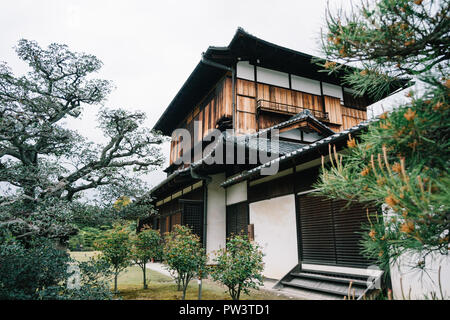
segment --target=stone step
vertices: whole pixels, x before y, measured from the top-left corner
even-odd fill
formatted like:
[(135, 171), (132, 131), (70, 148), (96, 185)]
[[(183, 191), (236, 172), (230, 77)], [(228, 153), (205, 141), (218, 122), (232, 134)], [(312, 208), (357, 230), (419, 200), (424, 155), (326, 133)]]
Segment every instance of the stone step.
[(339, 276), (334, 274), (330, 275), (316, 273), (298, 272), (292, 272), (289, 274), (295, 278), (303, 278), (314, 279), (323, 281), (334, 282), (344, 283), (348, 286), (352, 281), (352, 286), (358, 286), (367, 287), (367, 281), (361, 279), (357, 279), (350, 277), (345, 277)]
[[(316, 279), (294, 278), (289, 281), (282, 281), (281, 284), (285, 286), (299, 288), (309, 290), (317, 291), (339, 296), (343, 298), (348, 297), (349, 293), (349, 285), (344, 283), (335, 282), (321, 281)], [(350, 292), (350, 297), (359, 298), (365, 291), (365, 287), (355, 286), (352, 285)]]

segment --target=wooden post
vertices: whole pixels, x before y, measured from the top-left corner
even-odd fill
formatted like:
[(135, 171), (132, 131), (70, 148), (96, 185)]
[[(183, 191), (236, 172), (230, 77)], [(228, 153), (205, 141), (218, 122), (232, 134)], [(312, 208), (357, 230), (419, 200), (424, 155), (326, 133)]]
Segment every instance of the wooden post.
[(249, 241), (254, 241), (254, 224), (249, 224), (248, 227), (248, 235)]
[(198, 291), (198, 300), (201, 300), (202, 294), (202, 278), (199, 278), (198, 281), (199, 288)]

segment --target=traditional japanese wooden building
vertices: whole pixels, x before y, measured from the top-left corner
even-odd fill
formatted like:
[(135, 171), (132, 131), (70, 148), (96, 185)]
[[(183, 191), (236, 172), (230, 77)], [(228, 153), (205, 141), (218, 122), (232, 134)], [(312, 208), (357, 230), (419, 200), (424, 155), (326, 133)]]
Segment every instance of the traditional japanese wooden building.
[[(313, 185), (317, 180), (323, 156), (327, 159), (331, 146), (339, 152), (346, 146), (348, 135), (356, 136), (367, 127), (367, 106), (375, 102), (368, 97), (354, 97), (353, 90), (342, 83), (342, 74), (328, 75), (313, 60), (312, 56), (273, 44), (251, 35), (239, 28), (227, 47), (209, 47), (203, 54), (201, 60), (153, 128), (171, 137), (170, 167), (165, 169), (168, 177), (150, 191), (159, 214), (146, 220), (163, 233), (170, 231), (175, 224), (189, 225), (201, 238), (209, 254), (222, 247), (232, 234), (247, 233), (264, 248), (265, 277), (279, 280), (278, 286), (312, 290), (337, 296), (346, 295), (350, 280), (359, 297), (367, 290), (367, 267), (373, 263), (360, 254), (360, 237), (361, 224), (367, 221), (367, 209), (371, 212), (377, 209), (357, 203), (350, 206), (344, 201), (315, 196)], [(188, 162), (179, 161), (187, 152), (181, 147), (187, 140), (176, 132), (179, 127), (191, 133), (192, 153)], [(252, 151), (266, 151), (273, 157), (252, 159)], [(276, 165), (276, 174), (264, 175), (264, 169)], [(223, 132), (222, 136), (211, 138), (211, 128)], [(277, 138), (277, 152), (272, 152), (271, 142)], [(405, 83), (399, 82), (392, 92), (402, 87)], [(210, 163), (212, 158), (224, 160)]]

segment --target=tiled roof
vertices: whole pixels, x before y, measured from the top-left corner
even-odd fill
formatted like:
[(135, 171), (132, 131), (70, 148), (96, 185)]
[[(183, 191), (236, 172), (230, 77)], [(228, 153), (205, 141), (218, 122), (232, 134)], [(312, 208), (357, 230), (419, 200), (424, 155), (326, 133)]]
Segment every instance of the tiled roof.
[[(275, 152), (282, 155), (286, 154), (300, 148), (306, 144), (280, 140), (279, 139), (277, 144), (272, 144), (271, 139), (251, 135), (237, 136), (231, 136), (227, 135), (225, 138), (225, 141), (229, 142), (245, 147), (246, 149), (258, 151), (271, 152)], [(272, 151), (272, 145), (277, 149)]]
[[(300, 113), (292, 117), (288, 120), (268, 128), (263, 129), (255, 133), (239, 136), (231, 135), (226, 132), (222, 132), (221, 139), (217, 139), (214, 146), (210, 150), (204, 157), (192, 163), (187, 167), (176, 170), (161, 182), (150, 190), (150, 194), (180, 174), (187, 174), (189, 170), (194, 170), (203, 164), (210, 158), (217, 147), (224, 142), (230, 142), (243, 145), (247, 148), (257, 150), (262, 150), (270, 152), (270, 140), (264, 137), (271, 130), (282, 128), (299, 121), (309, 119), (321, 126), (327, 131), (333, 133), (333, 131), (313, 116), (309, 110), (305, 110)], [(334, 137), (336, 138), (348, 133), (348, 131), (363, 125), (364, 121), (358, 125), (345, 131), (340, 132), (318, 141), (312, 144), (308, 145), (279, 140), (279, 151), (280, 157), (254, 168), (226, 181), (222, 185), (224, 187), (238, 182), (255, 173), (265, 166), (269, 166), (273, 161), (280, 161), (294, 156), (301, 152), (308, 150), (329, 141)]]
[[(218, 138), (215, 146), (211, 148), (210, 152), (201, 159), (191, 164), (194, 168), (197, 167), (207, 159), (211, 157), (216, 147), (223, 142), (229, 142), (244, 145), (248, 148), (252, 149), (270, 151), (270, 145), (265, 135), (272, 130), (282, 128), (299, 121), (309, 119), (321, 126), (327, 131), (331, 133), (335, 133), (333, 131), (313, 116), (309, 110), (305, 110), (286, 121), (285, 121), (271, 127), (266, 128), (251, 134), (243, 135), (241, 136), (231, 135), (224, 131), (221, 136), (222, 140)], [(279, 141), (279, 154), (283, 155), (289, 153), (302, 147), (304, 144), (283, 141)]]
[(316, 118), (313, 115), (308, 109), (306, 109), (301, 112), (293, 116), (289, 119), (286, 121), (280, 123), (268, 128), (264, 129), (261, 130), (254, 134), (255, 135), (260, 135), (265, 133), (271, 130), (278, 129), (282, 129), (280, 128), (286, 127), (299, 121), (304, 120), (310, 119), (321, 127), (329, 134), (334, 134), (335, 132)]
[(168, 182), (172, 180), (177, 176), (183, 173), (187, 173), (190, 169), (190, 167), (184, 167), (186, 168), (177, 169), (162, 181), (151, 189), (149, 192), (149, 194), (151, 194), (162, 186), (166, 184)]
[(331, 143), (337, 140), (350, 133), (355, 133), (367, 127), (369, 123), (379, 120), (376, 118), (370, 120), (364, 121), (355, 126), (315, 142), (309, 145), (305, 145), (298, 149), (286, 154), (279, 157), (259, 166), (247, 171), (245, 171), (238, 175), (234, 177), (227, 180), (221, 184), (222, 187), (226, 187), (235, 184), (253, 176), (259, 174), (262, 168), (270, 166), (277, 162), (283, 162), (293, 158), (301, 156), (305, 153), (319, 148), (320, 146)]

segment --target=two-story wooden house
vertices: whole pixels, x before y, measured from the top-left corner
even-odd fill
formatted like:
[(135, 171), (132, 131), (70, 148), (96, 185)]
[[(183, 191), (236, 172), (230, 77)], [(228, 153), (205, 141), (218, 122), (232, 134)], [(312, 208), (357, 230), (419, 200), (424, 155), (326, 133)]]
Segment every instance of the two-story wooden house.
[[(349, 206), (343, 201), (312, 196), (313, 184), (317, 179), (323, 155), (327, 156), (331, 146), (338, 151), (345, 147), (349, 132), (354, 136), (367, 126), (367, 106), (374, 102), (367, 97), (354, 97), (352, 89), (343, 85), (340, 74), (332, 75), (320, 71), (320, 67), (312, 61), (312, 56), (273, 44), (253, 36), (239, 28), (227, 47), (209, 47), (198, 64), (153, 128), (172, 138), (169, 167), (165, 169), (168, 177), (150, 191), (159, 214), (146, 220), (163, 233), (170, 231), (175, 224), (189, 225), (201, 238), (208, 253), (224, 247), (229, 236), (242, 232), (247, 233), (264, 248), (265, 277), (280, 280), (279, 285), (295, 287), (345, 295), (350, 280), (358, 296), (365, 290), (366, 268), (372, 263), (361, 255), (359, 246), (361, 223), (367, 222), (367, 210), (376, 210), (359, 204)], [(252, 159), (252, 151), (268, 151), (269, 158), (259, 157)], [(266, 175), (263, 171), (271, 166), (277, 167), (275, 174)], [(223, 132), (223, 136), (211, 138), (212, 128)], [(277, 141), (277, 152), (269, 145), (275, 137)], [(192, 135), (179, 136), (179, 127)], [(184, 148), (188, 141), (193, 150)], [(210, 162), (213, 157), (224, 161)], [(392, 92), (402, 87), (401, 82)], [(185, 162), (178, 161), (184, 156)]]

